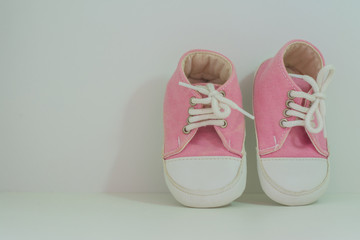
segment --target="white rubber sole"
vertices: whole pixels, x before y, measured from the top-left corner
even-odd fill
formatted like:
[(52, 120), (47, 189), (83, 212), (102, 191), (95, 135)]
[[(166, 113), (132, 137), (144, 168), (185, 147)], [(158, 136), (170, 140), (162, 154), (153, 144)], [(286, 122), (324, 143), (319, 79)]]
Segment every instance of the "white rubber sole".
[(206, 193), (203, 192), (199, 193), (194, 192), (193, 190), (187, 189), (177, 184), (169, 175), (166, 169), (165, 160), (163, 160), (164, 165), (163, 166), (165, 179), (167, 186), (174, 197), (177, 201), (184, 205), (189, 207), (202, 208), (206, 208), (219, 207), (224, 206), (229, 204), (242, 195), (244, 191), (246, 184), (247, 169), (246, 162), (246, 155), (244, 154), (236, 176), (232, 182), (223, 188), (219, 189)]
[(312, 203), (316, 201), (323, 195), (327, 188), (329, 181), (329, 170), (326, 176), (322, 183), (318, 186), (311, 190), (306, 192), (294, 192), (288, 191), (282, 188), (272, 181), (270, 177), (267, 174), (261, 162), (259, 154), (257, 154), (257, 165), (258, 173), (260, 181), (262, 188), (266, 195), (274, 201), (284, 205), (292, 206), (303, 205), (307, 205)]

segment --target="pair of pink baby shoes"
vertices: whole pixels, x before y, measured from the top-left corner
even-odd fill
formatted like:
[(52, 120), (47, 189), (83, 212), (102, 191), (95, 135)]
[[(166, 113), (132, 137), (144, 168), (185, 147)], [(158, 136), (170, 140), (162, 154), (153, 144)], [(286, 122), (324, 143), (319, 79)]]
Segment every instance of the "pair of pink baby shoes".
[(175, 198), (184, 205), (192, 207), (216, 207), (229, 204), (243, 193), (246, 183), (246, 153), (244, 148), (245, 134), (245, 116), (255, 120), (257, 143), (257, 158), (258, 172), (263, 190), (272, 200), (285, 205), (304, 205), (316, 201), (325, 191), (329, 178), (328, 150), (325, 123), (325, 92), (334, 72), (333, 66), (325, 65), (323, 57), (319, 50), (310, 43), (302, 40), (294, 40), (287, 43), (275, 56), (262, 63), (255, 75), (253, 101), (254, 117), (242, 109), (242, 97), (234, 66), (230, 60), (219, 53), (203, 50), (192, 50), (182, 56), (175, 72), (168, 83), (164, 104), (164, 145), (163, 158), (165, 179), (168, 187)]

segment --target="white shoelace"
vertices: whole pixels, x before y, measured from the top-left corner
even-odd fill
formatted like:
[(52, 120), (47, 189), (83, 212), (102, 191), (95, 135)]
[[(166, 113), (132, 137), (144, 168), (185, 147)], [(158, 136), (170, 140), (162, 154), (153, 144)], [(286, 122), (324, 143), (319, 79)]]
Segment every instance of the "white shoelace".
[[(303, 79), (305, 81), (310, 84), (313, 90), (313, 94), (309, 94), (301, 91), (297, 91), (291, 90), (288, 95), (290, 99), (297, 98), (303, 98), (311, 102), (309, 107), (304, 107), (300, 105), (295, 103), (291, 100), (288, 100), (287, 105), (291, 109), (286, 109), (283, 114), (288, 116), (286, 117), (294, 116), (298, 118), (298, 120), (291, 121), (287, 121), (286, 119), (281, 120), (280, 124), (284, 127), (304, 126), (309, 132), (314, 133), (320, 133), (324, 128), (324, 137), (327, 137), (325, 122), (326, 107), (325, 104), (325, 92), (328, 86), (331, 81), (334, 74), (334, 67), (331, 65), (327, 65), (320, 70), (317, 77), (316, 81), (311, 77), (307, 75), (289, 74), (290, 76)], [(314, 116), (316, 116), (317, 121), (317, 125), (316, 127), (314, 121)]]
[(179, 82), (179, 85), (187, 88), (195, 90), (202, 94), (208, 96), (205, 98), (198, 98), (192, 97), (190, 100), (191, 105), (201, 104), (204, 105), (210, 105), (210, 108), (203, 108), (199, 109), (189, 108), (189, 113), (188, 124), (183, 129), (185, 133), (189, 133), (193, 129), (205, 126), (212, 125), (226, 127), (227, 123), (225, 119), (229, 116), (231, 112), (231, 108), (237, 110), (249, 118), (254, 119), (254, 116), (253, 116), (241, 108), (235, 103), (227, 98), (220, 92), (215, 89), (214, 85), (210, 83), (204, 86), (199, 85), (195, 86), (187, 83)]

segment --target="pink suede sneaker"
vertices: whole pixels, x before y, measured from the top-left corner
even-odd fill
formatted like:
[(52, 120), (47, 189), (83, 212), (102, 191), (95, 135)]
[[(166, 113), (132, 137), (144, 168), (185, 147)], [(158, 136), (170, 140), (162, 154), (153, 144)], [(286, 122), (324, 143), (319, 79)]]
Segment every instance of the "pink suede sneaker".
[(246, 160), (244, 147), (245, 125), (243, 114), (253, 118), (250, 114), (241, 109), (242, 103), (241, 93), (234, 67), (229, 59), (218, 53), (202, 50), (192, 50), (183, 55), (174, 74), (168, 83), (164, 103), (164, 126), (165, 134), (163, 158), (165, 180), (170, 191), (177, 200), (184, 205), (192, 207), (216, 207), (226, 205), (230, 203), (241, 195), (245, 187), (246, 179)]
[(323, 57), (317, 48), (310, 43), (302, 40), (294, 40), (287, 43), (275, 56), (261, 64), (255, 76), (253, 104), (258, 147), (258, 171), (262, 188), (269, 197), (275, 201), (285, 205), (300, 205), (309, 204), (315, 201), (324, 193), (329, 181), (329, 172), (328, 151), (325, 124), (325, 92), (334, 72), (334, 68), (329, 65), (325, 66)]

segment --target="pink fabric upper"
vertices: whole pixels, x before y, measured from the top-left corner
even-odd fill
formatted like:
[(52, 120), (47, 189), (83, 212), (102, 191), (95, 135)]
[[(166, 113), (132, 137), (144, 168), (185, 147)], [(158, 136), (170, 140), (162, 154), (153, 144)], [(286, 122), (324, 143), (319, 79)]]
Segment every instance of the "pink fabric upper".
[[(259, 154), (263, 157), (328, 157), (327, 139), (323, 137), (323, 131), (317, 134), (310, 133), (304, 127), (282, 128), (279, 123), (281, 119), (285, 118), (282, 113), (286, 107), (285, 103), (288, 98), (288, 91), (293, 90), (298, 91), (302, 91), (301, 89), (288, 74), (284, 65), (283, 57), (284, 53), (288, 46), (296, 42), (303, 42), (313, 47), (320, 55), (324, 63), (323, 57), (317, 48), (310, 43), (303, 40), (293, 40), (284, 45), (274, 57), (267, 60), (260, 66), (255, 77), (254, 84), (253, 102), (255, 119), (255, 123), (258, 142)], [(301, 105), (302, 99), (296, 98), (292, 101)], [(291, 121), (296, 119), (296, 117), (291, 117), (286, 120)]]
[[(179, 86), (179, 82), (184, 82), (190, 84), (183, 70), (182, 65), (183, 59), (189, 54), (195, 52), (207, 52), (219, 55), (225, 58), (230, 62), (232, 62), (224, 56), (215, 52), (204, 50), (193, 50), (184, 54), (181, 58), (175, 72), (169, 81), (167, 86), (164, 103), (164, 147), (163, 158), (167, 159), (179, 157), (204, 156), (233, 156), (242, 157), (242, 152), (245, 130), (245, 123), (244, 116), (236, 110), (232, 110), (230, 115), (226, 120), (228, 124), (226, 128), (222, 128), (217, 126), (209, 126), (198, 129), (194, 129), (188, 134), (183, 133), (183, 128), (187, 123), (187, 118), (189, 117), (188, 110), (191, 107), (190, 102), (190, 97), (203, 98), (197, 91)], [(238, 106), (242, 107), (242, 98), (240, 88), (233, 64), (232, 67), (232, 73), (228, 80), (222, 85), (217, 88), (218, 91), (224, 91), (227, 98), (235, 102)], [(201, 108), (200, 103), (193, 108)]]

